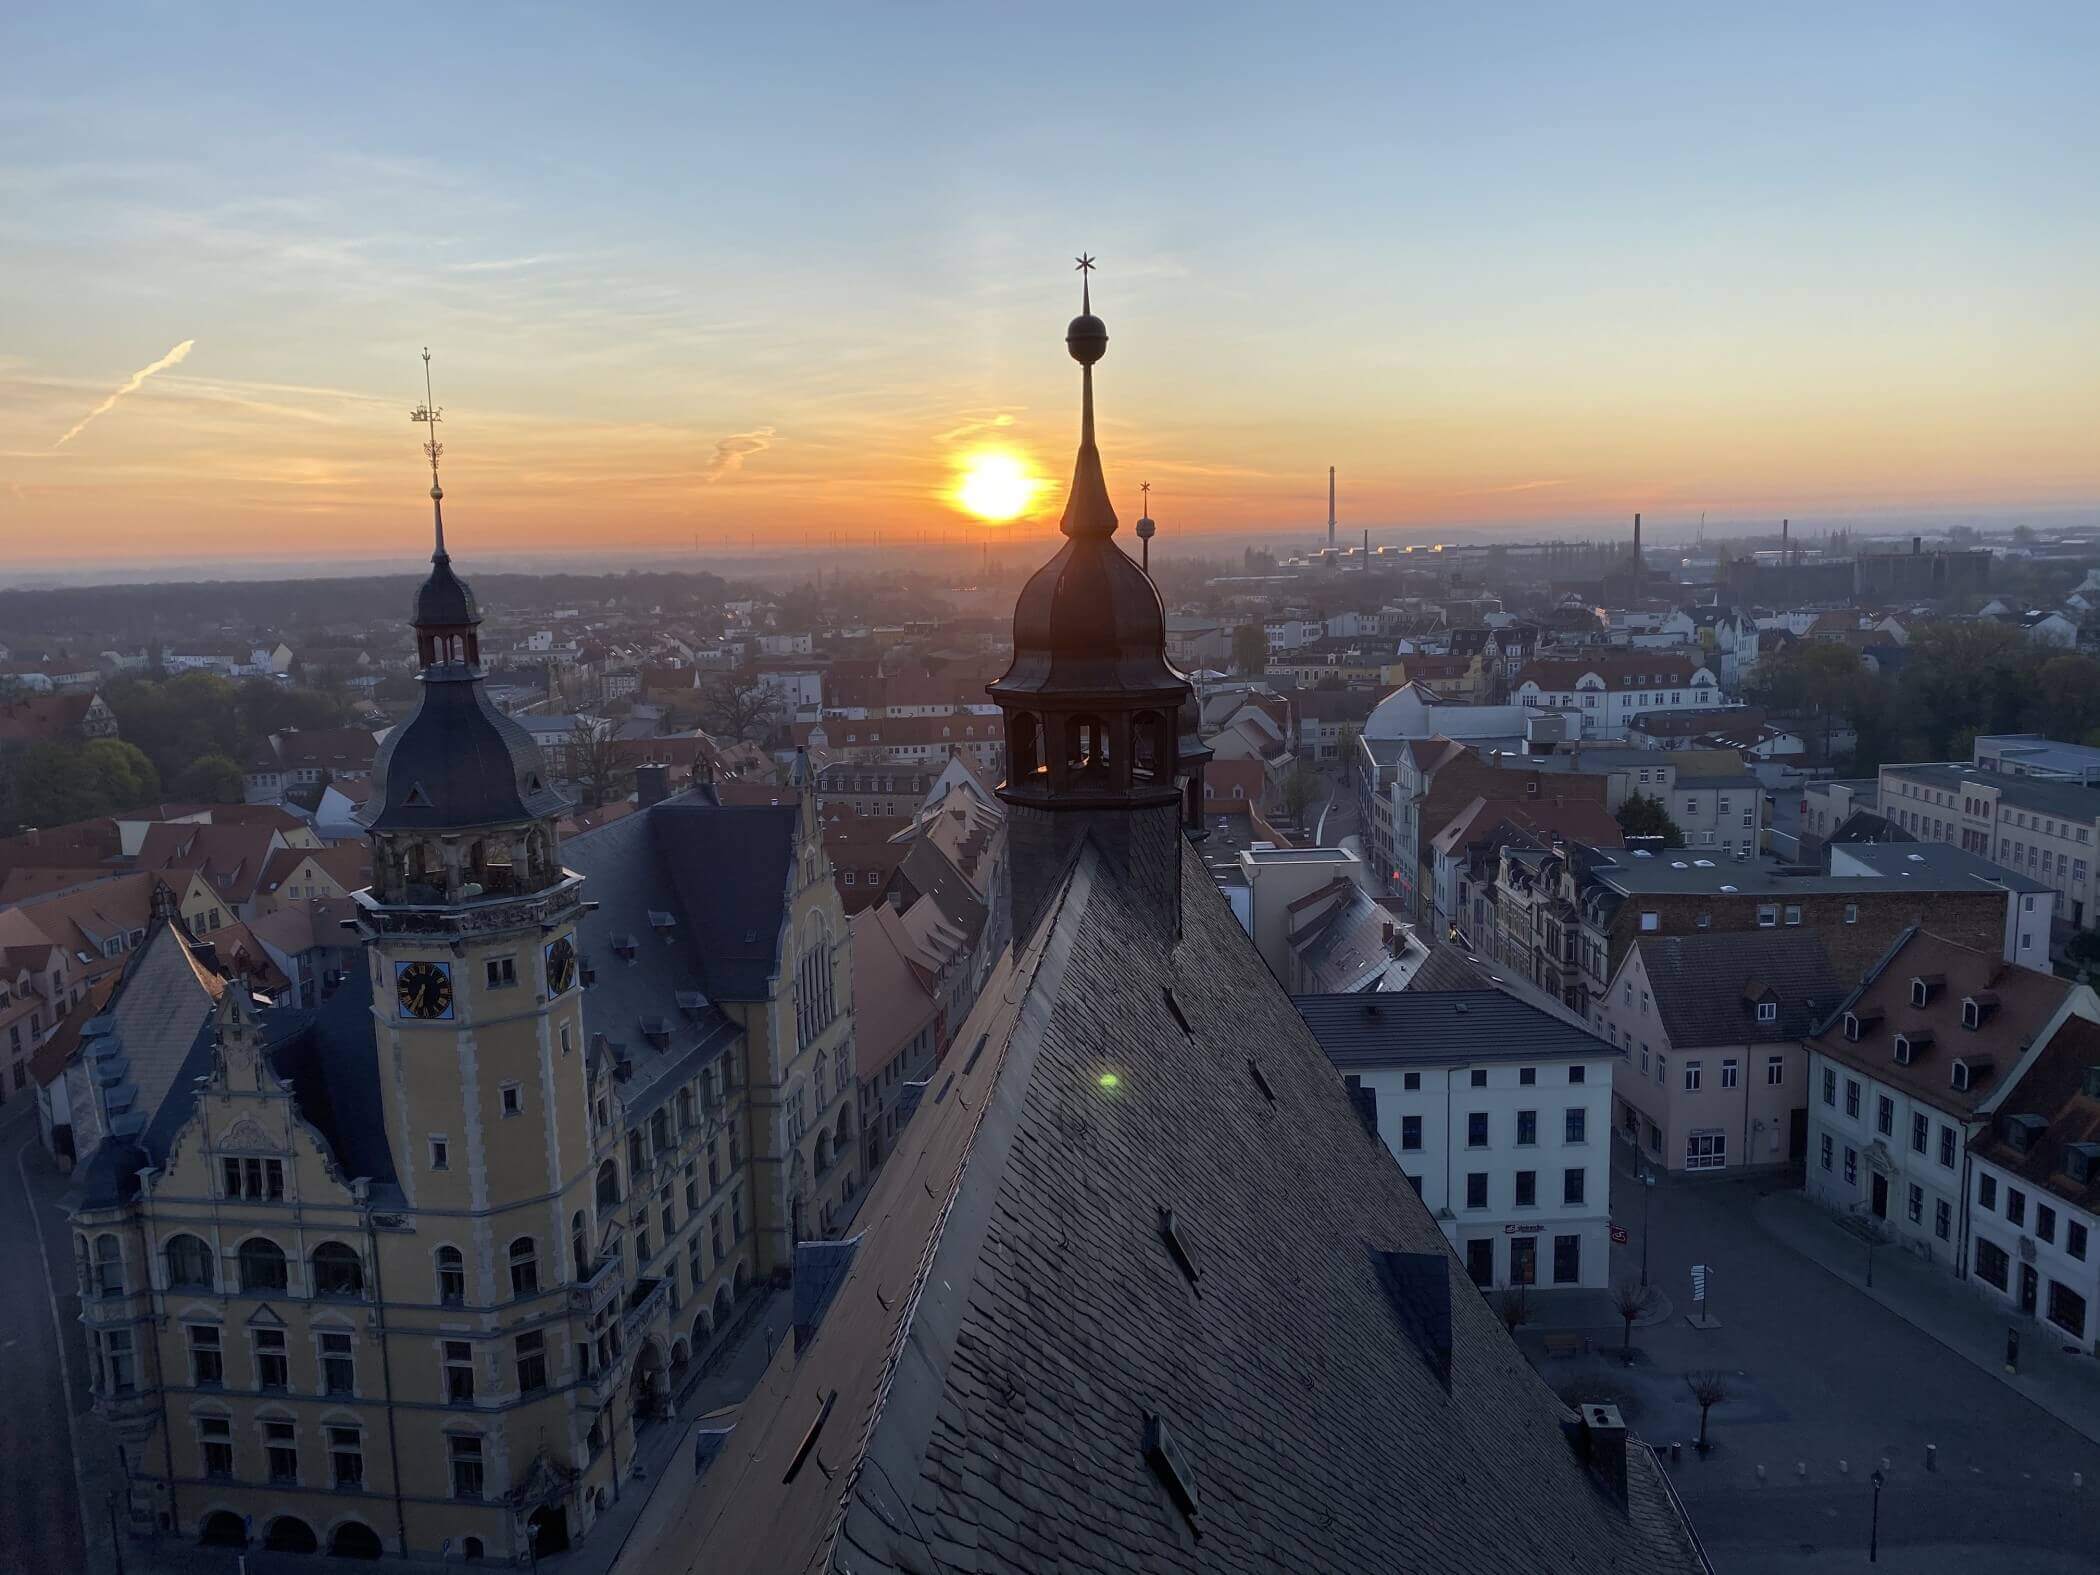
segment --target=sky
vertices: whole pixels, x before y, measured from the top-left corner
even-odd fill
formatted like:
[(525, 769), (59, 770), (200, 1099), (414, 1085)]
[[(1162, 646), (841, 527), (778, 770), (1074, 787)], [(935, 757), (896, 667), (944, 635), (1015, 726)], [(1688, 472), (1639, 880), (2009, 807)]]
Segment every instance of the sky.
[(1531, 535), (1616, 533), (1637, 508), (1656, 530), (1923, 515), (2100, 520), (2100, 9), (2089, 4), (1660, 6), (953, 5), (341, 7), (14, 2), (0, 10), (0, 566), (408, 557), (428, 540), (427, 476), (410, 420), (431, 348), (453, 550), (576, 553), (896, 542), (972, 530), (952, 495), (977, 455), (1001, 452), (1046, 482), (1013, 532), (1053, 533), (1077, 433), (1078, 373), (1061, 346), (1084, 249), (1112, 343), (1096, 381), (1109, 486), (1126, 523), (1147, 480), (1162, 531), (1323, 532), (1327, 465), (1340, 468), (1342, 525), (1389, 541), (1478, 526)]

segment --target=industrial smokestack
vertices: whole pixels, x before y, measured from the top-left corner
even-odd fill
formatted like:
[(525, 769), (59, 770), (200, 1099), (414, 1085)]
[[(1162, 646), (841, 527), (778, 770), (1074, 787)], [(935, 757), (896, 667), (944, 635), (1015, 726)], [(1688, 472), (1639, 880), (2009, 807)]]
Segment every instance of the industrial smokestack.
[(1329, 506), (1328, 529), (1328, 545), (1331, 550), (1336, 546), (1337, 517), (1336, 508), (1336, 468), (1330, 465), (1329, 476)]
[(1633, 543), (1635, 566), (1637, 570), (1642, 566), (1641, 528), (1641, 515), (1637, 512), (1634, 518), (1634, 539)]

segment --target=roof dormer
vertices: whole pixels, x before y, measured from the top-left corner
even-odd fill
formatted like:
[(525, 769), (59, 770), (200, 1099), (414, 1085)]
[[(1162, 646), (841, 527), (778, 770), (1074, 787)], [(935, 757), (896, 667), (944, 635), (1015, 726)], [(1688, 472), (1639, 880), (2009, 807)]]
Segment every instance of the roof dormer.
[(1951, 1084), (1956, 1091), (1969, 1092), (1981, 1086), (1989, 1077), (1994, 1068), (1994, 1058), (1988, 1055), (1955, 1058), (1951, 1070)]
[(1999, 1003), (1998, 996), (1994, 991), (1982, 990), (1963, 998), (1961, 1009), (1962, 1027), (1972, 1031), (1978, 1030), (1996, 1011)]
[(1856, 1010), (1848, 1011), (1844, 1014), (1843, 1028), (1845, 1039), (1856, 1043), (1883, 1021), (1883, 1012), (1878, 1006), (1864, 1006)]
[(2000, 1133), (2010, 1147), (2022, 1154), (2032, 1153), (2047, 1131), (2047, 1119), (2037, 1114), (2002, 1114), (1999, 1119)]
[(1911, 1003), (1914, 1007), (1925, 1008), (1945, 989), (1945, 975), (1941, 973), (1915, 975), (1911, 981)]
[(1907, 1033), (1896, 1033), (1893, 1039), (1893, 1054), (1898, 1065), (1910, 1066), (1931, 1049), (1935, 1041), (1934, 1033), (1929, 1029), (1917, 1029)]

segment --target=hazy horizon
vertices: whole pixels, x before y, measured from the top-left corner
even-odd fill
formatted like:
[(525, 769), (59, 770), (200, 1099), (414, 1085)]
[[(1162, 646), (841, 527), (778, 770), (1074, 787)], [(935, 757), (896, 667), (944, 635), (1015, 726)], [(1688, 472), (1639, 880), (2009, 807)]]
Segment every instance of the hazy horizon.
[(1609, 536), (1640, 509), (1654, 533), (1836, 524), (2099, 519), (2100, 217), (2089, 197), (2100, 124), (2088, 77), (2100, 15), (2065, 4), (2002, 14), (1891, 6), (1694, 20), (1657, 6), (1599, 16), (1334, 10), (1321, 23), (1166, 8), (1002, 17), (950, 6), (703, 17), (656, 7), (581, 24), (536, 12), (488, 23), (445, 13), (123, 12), (29, 4), (0, 20), (0, 227), (11, 261), (0, 283), (0, 534), (16, 570), (44, 580), (207, 564), (413, 562), (429, 530), (413, 407), (431, 346), (456, 544), (472, 560), (705, 553), (972, 530), (955, 490), (990, 454), (1029, 498), (1015, 536), (1053, 530), (1077, 429), (1077, 379), (1059, 340), (1079, 296), (1070, 254), (1099, 253), (1095, 302), (1112, 340), (1099, 374), (1103, 460), (1126, 525), (1148, 480), (1163, 534), (1285, 544), (1321, 531), (1327, 465), (1339, 466), (1345, 531)]

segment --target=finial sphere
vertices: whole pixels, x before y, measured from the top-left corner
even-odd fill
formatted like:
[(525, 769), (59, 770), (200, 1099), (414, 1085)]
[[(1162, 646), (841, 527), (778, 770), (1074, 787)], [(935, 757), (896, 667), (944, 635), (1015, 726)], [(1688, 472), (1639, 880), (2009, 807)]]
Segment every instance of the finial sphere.
[(1136, 522), (1135, 533), (1140, 540), (1150, 540), (1156, 533), (1156, 524), (1150, 517), (1142, 517)]
[(1088, 313), (1074, 318), (1069, 324), (1066, 339), (1068, 350), (1074, 360), (1084, 365), (1091, 365), (1099, 361), (1105, 353), (1108, 337), (1105, 325), (1098, 317)]

